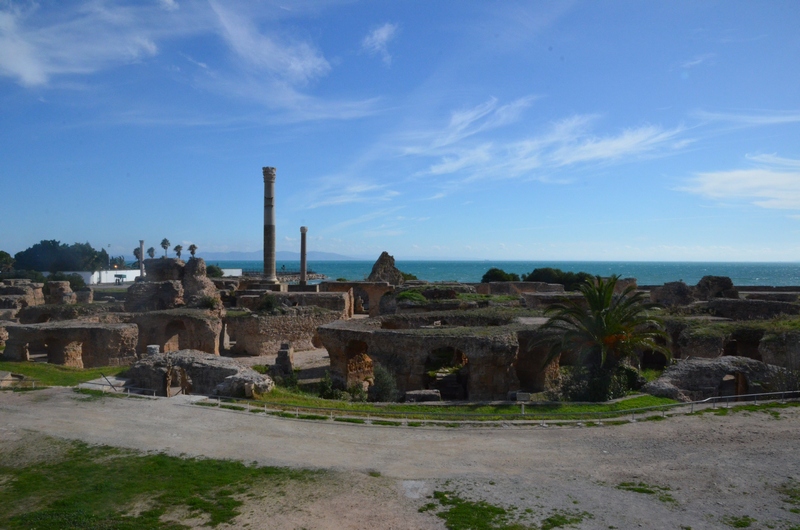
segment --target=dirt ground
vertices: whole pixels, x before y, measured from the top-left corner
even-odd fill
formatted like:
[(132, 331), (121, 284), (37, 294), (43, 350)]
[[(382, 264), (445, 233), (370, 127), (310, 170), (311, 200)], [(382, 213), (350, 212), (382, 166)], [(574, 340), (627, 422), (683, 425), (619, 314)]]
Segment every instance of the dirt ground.
[[(729, 528), (733, 517), (747, 516), (755, 520), (749, 528), (800, 528), (800, 517), (778, 489), (800, 481), (800, 408), (781, 409), (779, 416), (762, 412), (675, 417), (664, 420), (601, 427), (409, 428), (284, 419), (271, 416), (190, 405), (186, 397), (150, 399), (90, 399), (63, 387), (33, 392), (0, 392), (0, 451), (22, 445), (33, 447), (32, 438), (47, 436), (170, 454), (232, 459), (269, 465), (330, 470), (325, 479), (312, 485), (298, 484), (278, 495), (248, 503), (233, 527), (266, 528), (443, 528), (443, 521), (432, 512), (419, 513), (432, 491), (453, 491), (461, 497), (513, 509), (522, 523), (533, 524), (554, 513), (584, 513), (580, 528), (632, 528), (675, 529)], [(665, 502), (656, 496), (618, 489), (622, 482), (641, 482), (666, 489), (675, 502)]]

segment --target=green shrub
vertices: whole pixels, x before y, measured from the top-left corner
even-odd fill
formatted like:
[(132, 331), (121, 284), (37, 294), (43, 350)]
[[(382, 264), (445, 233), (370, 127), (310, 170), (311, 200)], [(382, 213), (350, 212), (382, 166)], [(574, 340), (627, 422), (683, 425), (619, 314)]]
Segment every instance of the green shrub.
[(326, 371), (325, 374), (318, 385), (318, 393), (321, 398), (335, 400), (343, 400), (347, 401), (351, 397), (349, 393), (340, 388), (336, 388), (329, 371)]
[(203, 296), (198, 303), (198, 307), (204, 309), (212, 309), (212, 310), (221, 308), (222, 304), (220, 299), (212, 296)]
[(338, 278), (337, 277), (335, 281), (340, 282), (346, 282), (348, 281), (347, 278), (341, 277)]
[(407, 290), (399, 293), (396, 297), (397, 301), (404, 301), (420, 303), (427, 303), (428, 300), (425, 297), (420, 291), (416, 290)]
[(208, 265), (207, 268), (207, 276), (209, 277), (216, 278), (220, 278), (224, 276), (224, 274), (222, 270), (219, 266), (215, 265)]
[(481, 280), (481, 283), (497, 282), (520, 281), (519, 275), (515, 273), (507, 273), (501, 269), (497, 268), (490, 268), (484, 275)]
[(357, 402), (363, 402), (367, 401), (368, 396), (366, 391), (361, 383), (355, 383), (347, 389), (347, 394), (349, 394), (351, 400)]
[(523, 275), (523, 281), (532, 282), (542, 282), (546, 283), (563, 284), (566, 291), (575, 291), (588, 280), (593, 280), (594, 276), (588, 273), (584, 272), (573, 273), (547, 267), (548, 268), (537, 268), (527, 275)]
[(413, 274), (409, 273), (407, 273), (401, 271), (402, 276), (405, 281), (409, 281), (418, 280), (418, 277)]
[(281, 307), (279, 300), (274, 295), (267, 293), (260, 299), (256, 307), (256, 311), (270, 313), (274, 314), (278, 312)]
[[(56, 272), (47, 277), (46, 282), (63, 281), (68, 281), (70, 284), (70, 288), (74, 291), (87, 287), (83, 277), (76, 273), (68, 274), (60, 272)], [(49, 292), (48, 286), (46, 283), (44, 289), (45, 293)]]
[(373, 367), (374, 382), (370, 390), (370, 400), (380, 402), (392, 402), (397, 401), (399, 394), (397, 387), (395, 378), (391, 371), (376, 362)]
[(9, 279), (27, 279), (37, 283), (44, 283), (48, 280), (41, 272), (30, 270), (13, 270), (1, 273), (0, 274), (0, 280)]

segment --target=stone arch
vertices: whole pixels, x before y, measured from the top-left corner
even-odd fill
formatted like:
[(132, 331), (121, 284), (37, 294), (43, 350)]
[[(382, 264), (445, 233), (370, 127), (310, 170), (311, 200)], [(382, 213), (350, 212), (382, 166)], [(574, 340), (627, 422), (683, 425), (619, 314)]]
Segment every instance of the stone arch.
[(373, 360), (367, 355), (368, 347), (366, 342), (358, 340), (349, 340), (345, 348), (346, 361), (346, 367), (345, 384), (347, 388), (355, 384), (362, 384), (364, 381), (369, 380), (373, 377)]
[(164, 337), (164, 344), (162, 350), (163, 352), (176, 351), (181, 349), (181, 335), (185, 334), (186, 330), (186, 326), (184, 322), (179, 320), (174, 320), (169, 322), (165, 328)]
[(37, 318), (35, 323), (45, 323), (50, 321), (51, 319), (51, 315), (47, 313), (40, 314)]
[(643, 369), (650, 369), (661, 370), (665, 369), (668, 363), (667, 357), (664, 353), (652, 350), (644, 350), (640, 356), (640, 367)]
[(443, 400), (465, 400), (469, 398), (469, 359), (463, 351), (455, 347), (449, 346), (432, 349), (425, 360), (426, 388), (439, 390)]
[(55, 337), (49, 336), (44, 339), (44, 345), (47, 355), (47, 362), (51, 364), (56, 364), (79, 368), (83, 368), (83, 361), (82, 357), (83, 351), (83, 343), (79, 341), (73, 341), (66, 339), (62, 339)]

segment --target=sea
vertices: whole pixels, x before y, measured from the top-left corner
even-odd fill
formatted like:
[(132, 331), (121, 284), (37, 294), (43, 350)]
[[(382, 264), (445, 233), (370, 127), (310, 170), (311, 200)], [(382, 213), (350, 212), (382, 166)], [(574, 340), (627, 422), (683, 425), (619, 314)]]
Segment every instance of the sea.
[[(696, 284), (704, 275), (729, 276), (735, 286), (800, 286), (800, 263), (786, 262), (775, 263), (741, 262), (647, 262), (573, 261), (407, 261), (397, 260), (396, 265), (401, 271), (415, 275), (421, 280), (432, 281), (454, 281), (468, 283), (479, 282), (488, 269), (496, 267), (508, 273), (527, 274), (537, 268), (550, 267), (572, 272), (585, 272), (595, 275), (607, 276), (616, 274), (623, 278), (635, 277), (639, 285), (659, 285), (674, 281), (682, 281), (688, 284)], [(343, 278), (350, 281), (364, 281), (371, 272), (374, 261), (308, 261), (308, 270), (324, 275), (331, 280)], [(263, 271), (263, 261), (219, 261), (210, 260), (208, 264), (215, 264), (223, 268), (239, 268), (252, 271)], [(299, 271), (299, 261), (276, 261), (278, 271)]]

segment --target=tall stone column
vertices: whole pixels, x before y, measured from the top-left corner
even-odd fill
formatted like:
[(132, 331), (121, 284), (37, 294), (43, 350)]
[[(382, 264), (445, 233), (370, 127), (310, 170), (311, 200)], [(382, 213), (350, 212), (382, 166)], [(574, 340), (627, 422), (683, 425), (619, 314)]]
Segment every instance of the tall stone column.
[(276, 275), (276, 257), (275, 253), (276, 235), (274, 205), (274, 186), (276, 178), (276, 168), (272, 167), (262, 167), (264, 183), (264, 274), (266, 283), (279, 284)]
[(145, 257), (144, 250), (144, 240), (140, 240), (139, 253), (139, 262), (140, 274), (142, 281), (144, 278), (145, 273), (144, 270), (144, 255)]
[(306, 236), (308, 228), (304, 226), (300, 226), (301, 239), (300, 262), (300, 277), (299, 284), (303, 286), (307, 285), (307, 275)]

